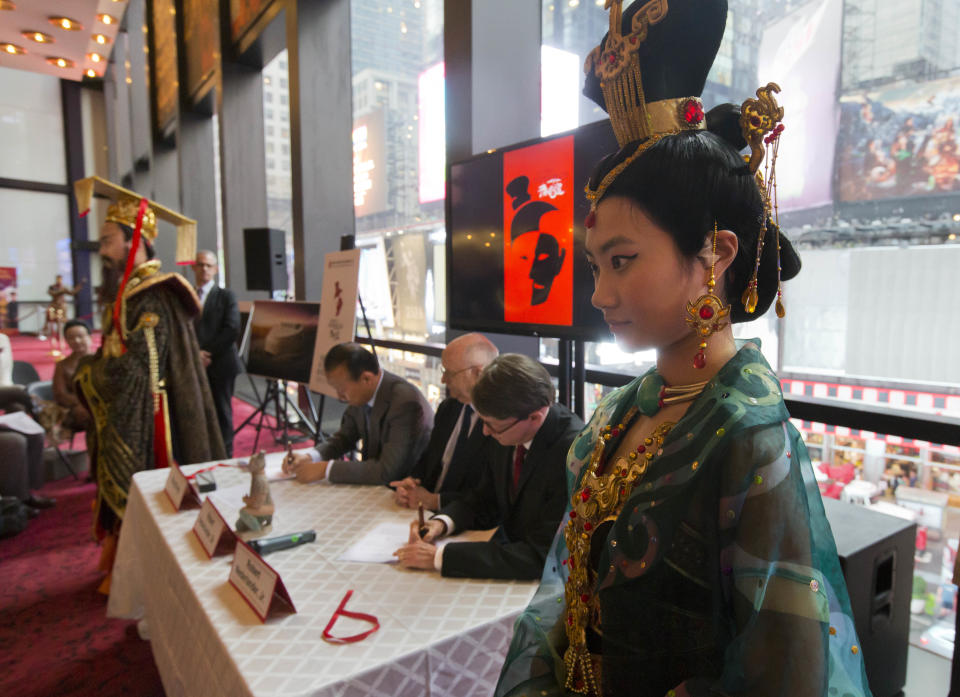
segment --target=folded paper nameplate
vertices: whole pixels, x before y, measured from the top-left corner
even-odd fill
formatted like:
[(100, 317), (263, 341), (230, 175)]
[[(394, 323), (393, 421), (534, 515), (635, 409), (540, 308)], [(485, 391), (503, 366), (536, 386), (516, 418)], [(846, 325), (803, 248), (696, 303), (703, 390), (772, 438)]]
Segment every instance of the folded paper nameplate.
[(211, 500), (207, 498), (203, 502), (196, 521), (193, 527), (193, 532), (197, 537), (208, 558), (233, 551), (236, 544), (236, 535), (225, 520)]
[(277, 572), (243, 541), (238, 539), (230, 574), (229, 581), (263, 622), (270, 615), (277, 613), (296, 613), (296, 609)]
[(171, 463), (168, 476), (165, 487), (165, 492), (174, 507), (177, 511), (188, 508), (197, 508), (201, 503), (199, 493), (194, 486), (186, 477), (175, 463)]

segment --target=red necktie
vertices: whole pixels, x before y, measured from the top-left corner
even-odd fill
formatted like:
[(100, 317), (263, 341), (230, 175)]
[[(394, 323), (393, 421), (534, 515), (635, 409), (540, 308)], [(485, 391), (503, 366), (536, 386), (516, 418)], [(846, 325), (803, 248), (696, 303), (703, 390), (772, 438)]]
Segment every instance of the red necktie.
[(513, 488), (515, 492), (518, 488), (521, 474), (522, 465), (526, 451), (525, 445), (516, 446), (513, 471)]

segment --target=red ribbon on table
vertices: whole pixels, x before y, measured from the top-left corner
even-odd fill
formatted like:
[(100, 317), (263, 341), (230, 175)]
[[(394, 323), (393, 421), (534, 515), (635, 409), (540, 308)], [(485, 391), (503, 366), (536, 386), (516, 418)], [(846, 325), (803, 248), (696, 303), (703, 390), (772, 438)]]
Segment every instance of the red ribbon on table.
[(186, 480), (195, 479), (197, 475), (214, 470), (221, 467), (229, 468), (233, 467), (234, 468), (238, 467), (241, 465), (226, 463), (220, 463), (198, 470), (190, 475), (186, 475)]
[[(363, 613), (359, 613), (348, 611), (344, 609), (347, 602), (352, 595), (353, 590), (348, 590), (337, 609), (334, 613), (323, 632), (323, 639), (331, 643), (342, 644), (355, 643), (364, 639), (379, 629), (380, 625), (378, 620), (375, 616)], [(374, 626), (365, 632), (348, 637), (334, 637), (331, 633), (332, 628), (340, 616), (344, 616), (350, 618), (369, 622)]]

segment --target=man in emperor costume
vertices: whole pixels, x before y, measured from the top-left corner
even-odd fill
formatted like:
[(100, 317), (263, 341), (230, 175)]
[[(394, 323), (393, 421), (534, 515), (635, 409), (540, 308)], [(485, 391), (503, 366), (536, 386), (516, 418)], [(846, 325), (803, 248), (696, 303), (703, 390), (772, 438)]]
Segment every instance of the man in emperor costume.
[(193, 288), (180, 273), (163, 273), (153, 250), (158, 218), (177, 226), (177, 261), (192, 261), (195, 252), (196, 222), (96, 176), (75, 182), (78, 210), (86, 214), (94, 191), (111, 199), (98, 240), (103, 267), (103, 297), (115, 299), (104, 306), (102, 348), (79, 366), (74, 380), (95, 421), (96, 445), (90, 457), (95, 460), (98, 486), (95, 532), (105, 543), (100, 566), (109, 572), (133, 474), (141, 470), (168, 466), (172, 461), (182, 465), (225, 458), (225, 451), (192, 320), (202, 309)]

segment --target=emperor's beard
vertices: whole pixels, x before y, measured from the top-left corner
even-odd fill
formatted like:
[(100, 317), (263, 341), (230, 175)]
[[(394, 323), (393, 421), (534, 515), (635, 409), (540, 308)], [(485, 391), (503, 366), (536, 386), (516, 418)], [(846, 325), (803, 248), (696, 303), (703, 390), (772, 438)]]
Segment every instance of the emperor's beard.
[(115, 299), (119, 290), (120, 281), (122, 277), (122, 272), (116, 263), (109, 259), (101, 258), (102, 262), (102, 282), (99, 290), (101, 302), (106, 303), (113, 302)]

